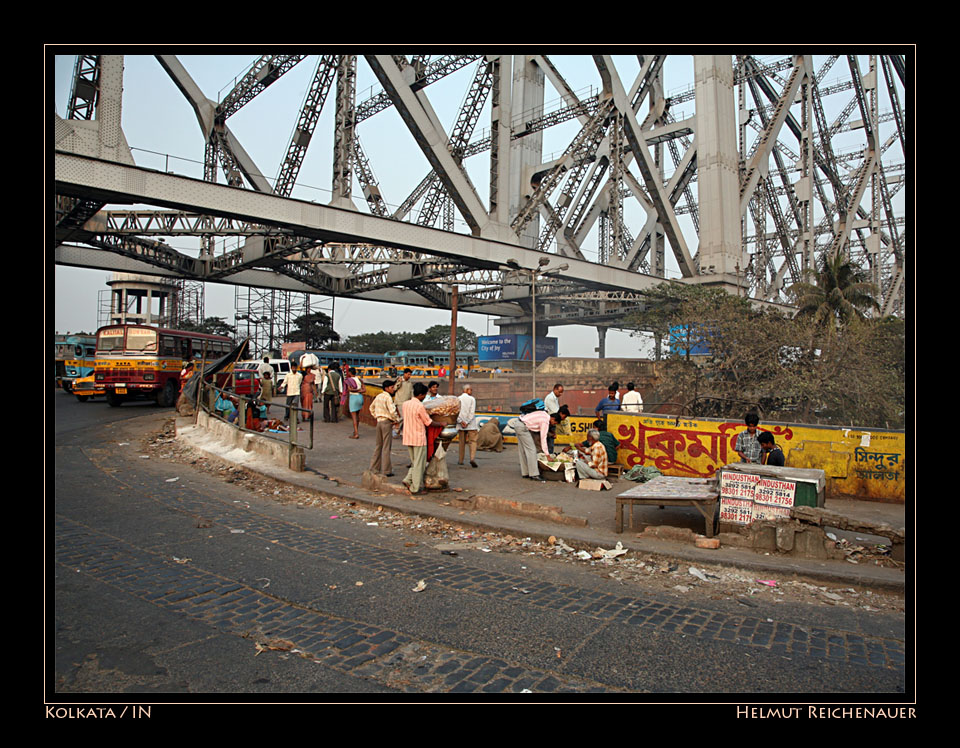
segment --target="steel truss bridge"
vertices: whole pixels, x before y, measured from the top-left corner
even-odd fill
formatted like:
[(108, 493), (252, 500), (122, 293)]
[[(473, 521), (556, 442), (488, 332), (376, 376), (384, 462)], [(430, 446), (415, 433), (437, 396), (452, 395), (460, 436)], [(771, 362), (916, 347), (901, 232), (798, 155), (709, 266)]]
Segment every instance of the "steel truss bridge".
[[(560, 71), (573, 58), (536, 55), (262, 55), (218, 101), (206, 97), (177, 56), (160, 54), (155, 60), (191, 105), (204, 146), (202, 179), (137, 165), (120, 125), (124, 91), (139, 84), (125, 79), (123, 56), (82, 54), (76, 58), (67, 117), (54, 122), (55, 263), (310, 294), (450, 308), (455, 288), (459, 310), (498, 315), (502, 331), (529, 330), (533, 298), (539, 330), (561, 324), (591, 324), (603, 332), (643, 302), (643, 294), (673, 272), (685, 282), (715, 284), (763, 303), (787, 304), (786, 290), (823, 256), (844, 253), (880, 288), (883, 313), (903, 315), (907, 233), (904, 221), (906, 54), (794, 55), (761, 59), (750, 54), (683, 56), (694, 75), (685, 88), (664, 93), (668, 54), (638, 55), (628, 61), (606, 55), (583, 56), (579, 63), (592, 71), (597, 88), (575, 90)], [(313, 66), (313, 77), (299, 110), (275, 112), (276, 120), (297, 122), (273, 178), (254, 162), (230, 128), (230, 121), (298, 65)], [(383, 138), (393, 127), (399, 149), (418, 149), (426, 166), (416, 188), (387, 202), (360, 137), (367, 131)], [(320, 203), (293, 196), (308, 148), (318, 137), (332, 143), (331, 198)], [(430, 101), (434, 87), (463, 69), (459, 81), (468, 80), (455, 121), (445, 128)], [(563, 151), (544, 158), (544, 137), (566, 123)], [(366, 65), (379, 85), (361, 97), (356, 84), (359, 65)], [(193, 254), (169, 246), (181, 237), (194, 237), (200, 248)], [(317, 131), (323, 109), (333, 108), (333, 133)], [(390, 108), (403, 124), (377, 127)]]

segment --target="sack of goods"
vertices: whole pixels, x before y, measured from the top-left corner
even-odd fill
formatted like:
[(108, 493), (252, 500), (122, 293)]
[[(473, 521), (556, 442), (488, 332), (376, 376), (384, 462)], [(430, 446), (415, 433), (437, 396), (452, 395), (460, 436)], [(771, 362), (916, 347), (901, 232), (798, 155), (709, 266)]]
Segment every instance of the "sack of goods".
[(451, 416), (459, 415), (461, 402), (457, 396), (441, 396), (437, 398), (423, 403), (424, 407), (429, 414), (434, 417)]
[(545, 404), (542, 399), (536, 398), (525, 402), (520, 405), (519, 410), (521, 414), (527, 414), (539, 410), (545, 410)]
[(299, 359), (299, 364), (300, 368), (305, 368), (309, 366), (313, 366), (315, 367), (319, 366), (319, 360), (317, 356), (313, 354), (305, 354)]

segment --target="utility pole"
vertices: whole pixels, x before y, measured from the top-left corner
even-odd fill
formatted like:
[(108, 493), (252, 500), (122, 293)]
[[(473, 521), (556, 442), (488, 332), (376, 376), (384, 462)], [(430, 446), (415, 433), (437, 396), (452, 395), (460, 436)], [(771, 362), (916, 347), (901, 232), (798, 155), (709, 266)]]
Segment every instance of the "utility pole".
[(452, 314), (451, 319), (450, 352), (450, 360), (448, 373), (449, 383), (449, 395), (455, 395), (455, 376), (457, 345), (456, 337), (457, 329), (458, 289), (455, 284), (452, 288), (451, 303)]

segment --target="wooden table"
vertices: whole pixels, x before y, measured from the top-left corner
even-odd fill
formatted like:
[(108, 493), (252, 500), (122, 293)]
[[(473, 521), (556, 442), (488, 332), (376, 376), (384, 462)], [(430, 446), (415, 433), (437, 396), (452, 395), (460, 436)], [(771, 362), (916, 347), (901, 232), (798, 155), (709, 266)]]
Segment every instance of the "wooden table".
[(629, 526), (633, 527), (633, 506), (693, 506), (703, 515), (706, 525), (706, 537), (713, 537), (715, 520), (719, 498), (719, 490), (715, 480), (698, 478), (685, 478), (666, 476), (660, 476), (652, 480), (632, 487), (616, 497), (616, 532), (621, 534), (623, 527), (623, 515), (624, 505), (629, 506), (630, 515)]

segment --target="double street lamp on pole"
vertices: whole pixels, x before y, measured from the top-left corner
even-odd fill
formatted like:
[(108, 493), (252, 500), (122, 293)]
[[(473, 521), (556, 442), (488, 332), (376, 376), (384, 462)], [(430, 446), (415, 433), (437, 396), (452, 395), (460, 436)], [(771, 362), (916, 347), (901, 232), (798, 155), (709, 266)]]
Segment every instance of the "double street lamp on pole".
[(536, 374), (537, 358), (536, 344), (537, 346), (536, 313), (536, 277), (538, 274), (543, 275), (558, 271), (566, 271), (569, 267), (566, 263), (555, 268), (545, 269), (545, 266), (550, 263), (550, 258), (546, 257), (541, 257), (538, 262), (538, 267), (530, 270), (531, 279), (532, 321), (532, 396), (534, 400), (537, 396)]

